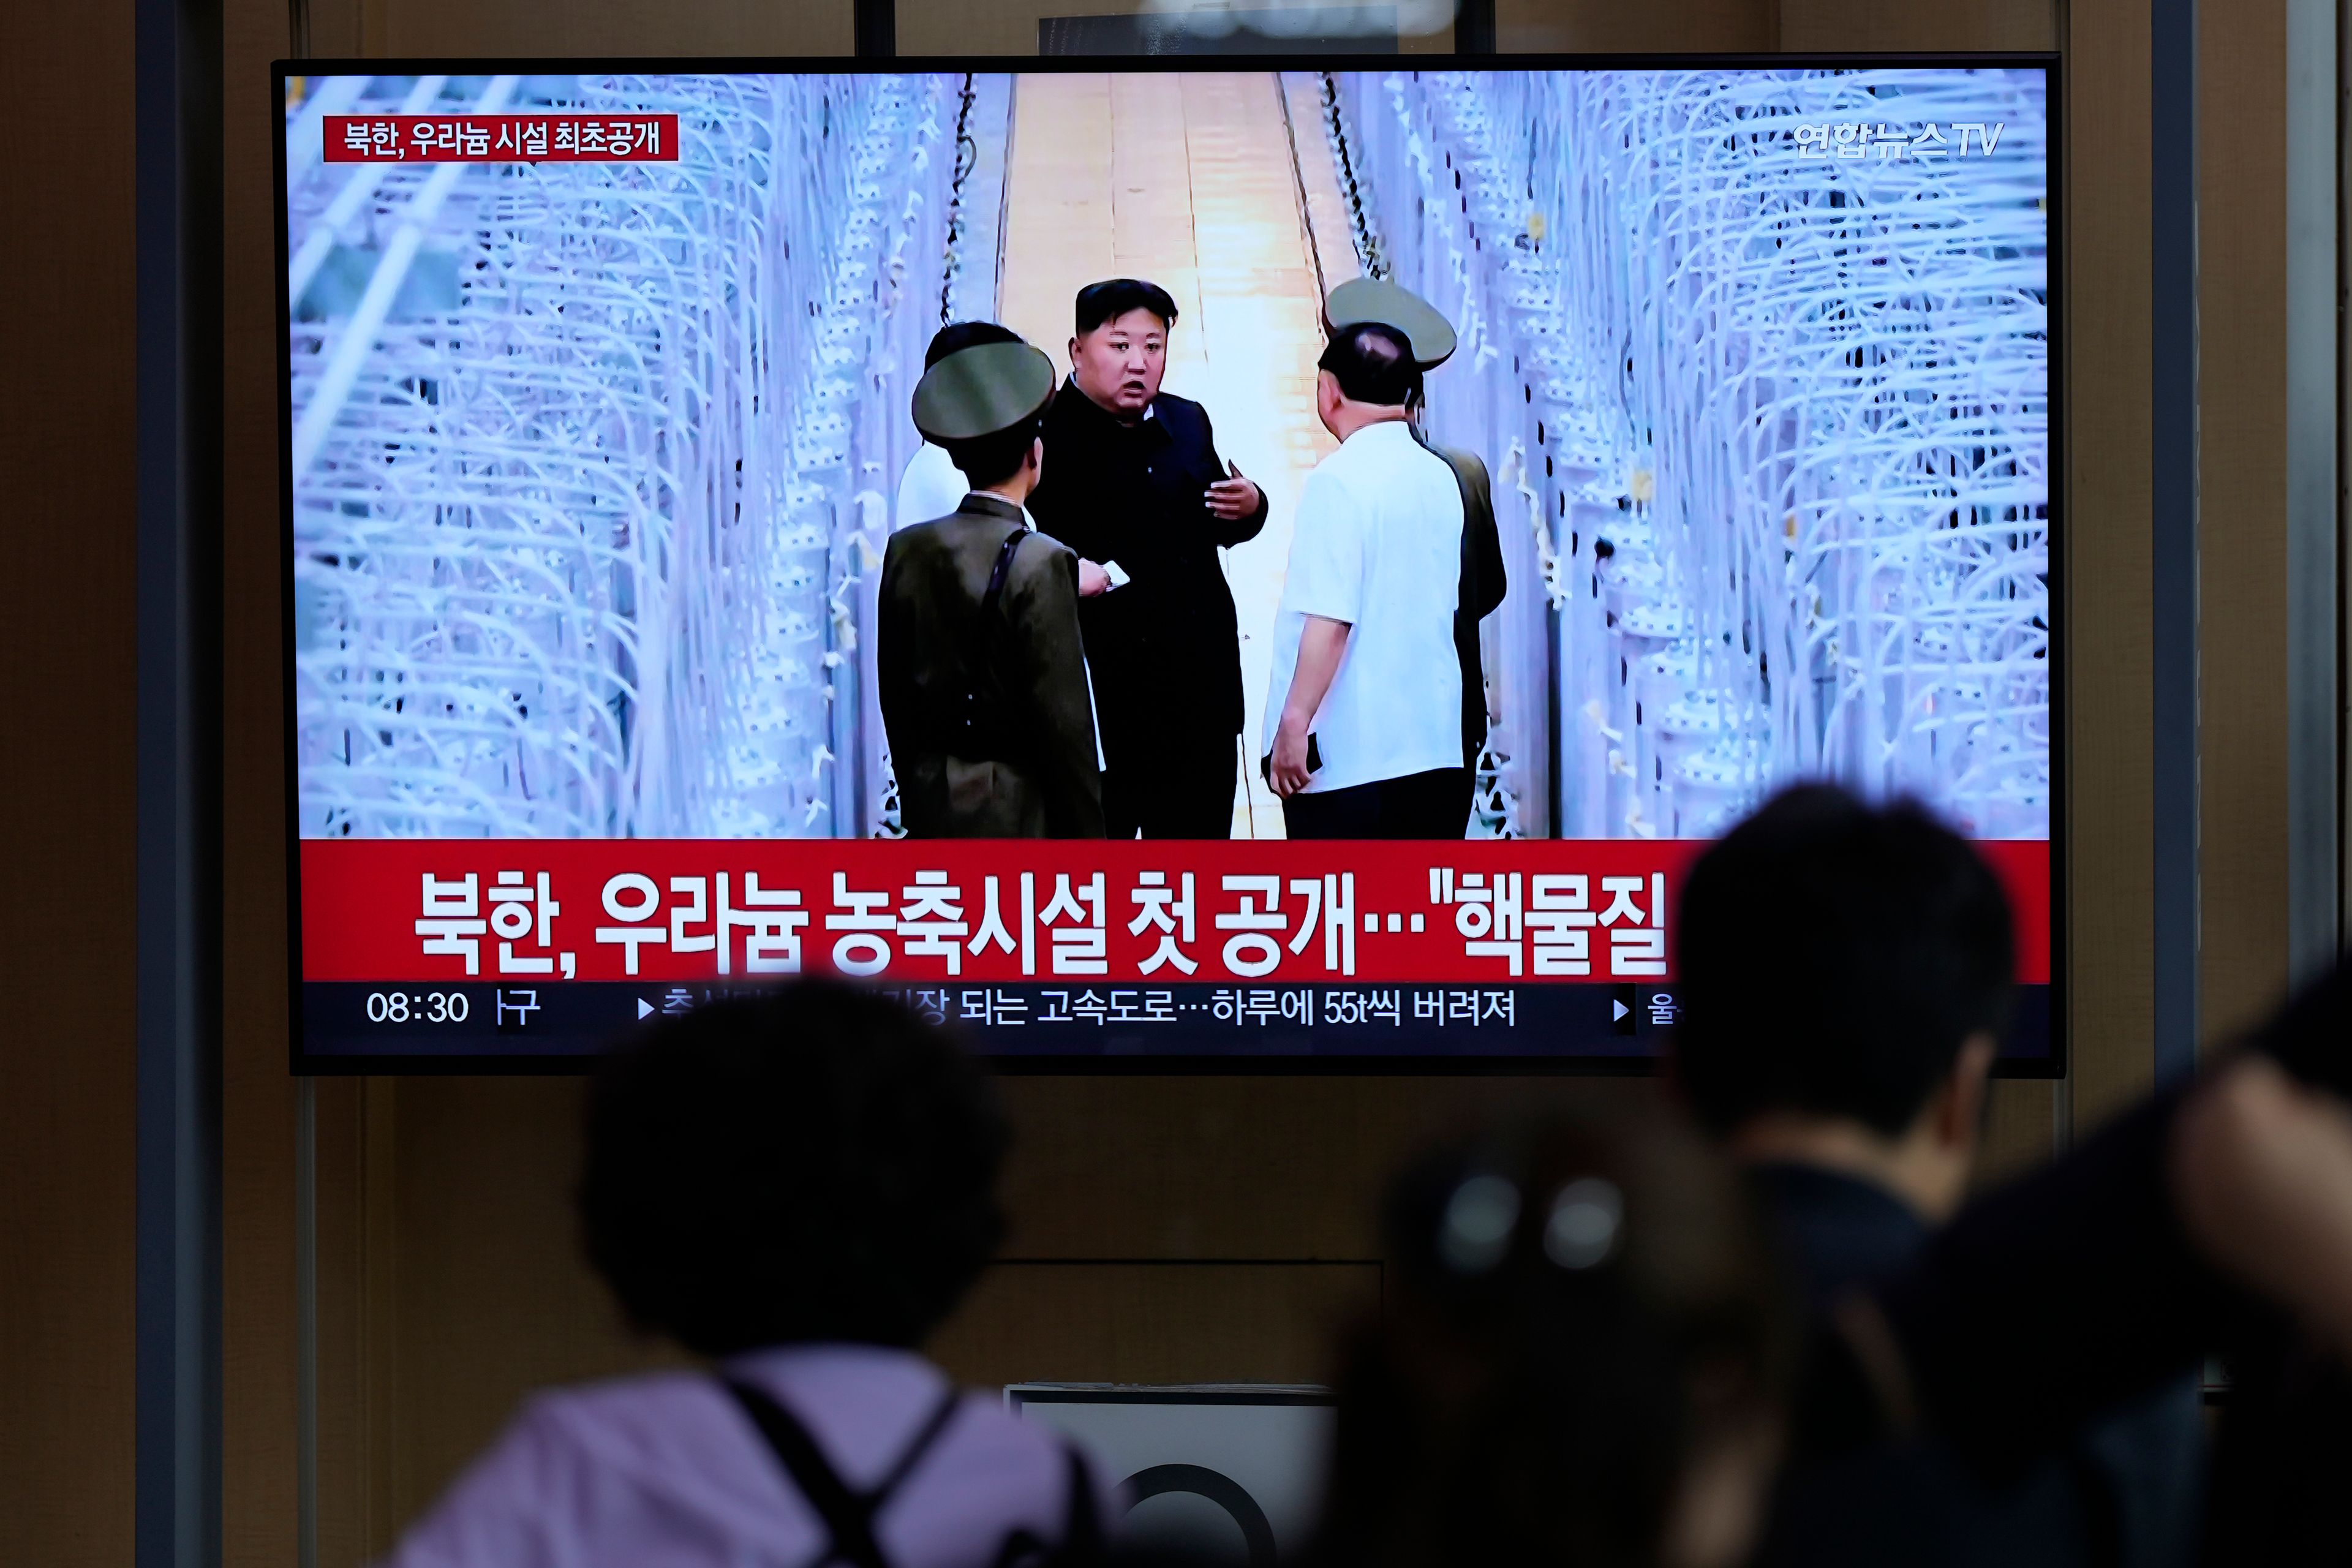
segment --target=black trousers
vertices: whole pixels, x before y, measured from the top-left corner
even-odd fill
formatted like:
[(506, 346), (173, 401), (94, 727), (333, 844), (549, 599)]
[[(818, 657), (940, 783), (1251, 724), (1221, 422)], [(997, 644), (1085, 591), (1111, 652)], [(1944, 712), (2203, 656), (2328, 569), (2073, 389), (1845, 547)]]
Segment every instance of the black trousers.
[(1444, 768), (1323, 793), (1293, 795), (1283, 802), (1287, 836), (1296, 839), (1460, 839), (1465, 837), (1469, 813), (1471, 782), (1465, 768)]
[(1112, 761), (1103, 778), (1103, 801), (1107, 837), (1230, 839), (1238, 773), (1234, 736), (1200, 736), (1175, 746), (1145, 753), (1125, 752)]

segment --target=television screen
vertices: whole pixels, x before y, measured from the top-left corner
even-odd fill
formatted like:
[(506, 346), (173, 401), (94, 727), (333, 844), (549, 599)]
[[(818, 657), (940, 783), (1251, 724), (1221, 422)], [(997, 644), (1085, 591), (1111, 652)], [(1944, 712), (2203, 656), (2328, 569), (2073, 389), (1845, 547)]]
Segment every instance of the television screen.
[(1782, 784), (1815, 777), (1923, 801), (1979, 842), (2016, 905), (2021, 996), (2005, 1070), (2055, 1071), (2051, 834), (2055, 783), (2049, 59), (1587, 62), (1421, 69), (1361, 62), (1040, 61), (1021, 68), (278, 66), (296, 1064), (305, 1070), (564, 1063), (642, 1019), (803, 971), (870, 977), (1013, 1066), (1050, 1069), (1642, 1068), (1673, 1026), (1675, 890), (1703, 844)]

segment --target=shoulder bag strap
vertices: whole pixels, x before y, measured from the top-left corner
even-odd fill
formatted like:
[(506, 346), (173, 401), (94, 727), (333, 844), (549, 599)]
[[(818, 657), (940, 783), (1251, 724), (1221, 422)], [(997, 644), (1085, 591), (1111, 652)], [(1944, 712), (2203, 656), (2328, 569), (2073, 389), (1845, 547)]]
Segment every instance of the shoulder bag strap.
[(1020, 545), (1029, 531), (1025, 527), (1017, 528), (1003, 541), (997, 556), (981, 604), (980, 612), (984, 624), (993, 616), (1000, 602), (1010, 570)]
[(976, 626), (981, 647), (972, 665), (975, 692), (987, 729), (994, 733), (998, 744), (1017, 741), (1021, 730), (1014, 717), (1017, 708), (1005, 699), (1004, 645), (1009, 627), (1000, 606), (1009, 574), (1021, 544), (1030, 531), (1025, 526), (1017, 526), (1001, 545), (978, 610)]

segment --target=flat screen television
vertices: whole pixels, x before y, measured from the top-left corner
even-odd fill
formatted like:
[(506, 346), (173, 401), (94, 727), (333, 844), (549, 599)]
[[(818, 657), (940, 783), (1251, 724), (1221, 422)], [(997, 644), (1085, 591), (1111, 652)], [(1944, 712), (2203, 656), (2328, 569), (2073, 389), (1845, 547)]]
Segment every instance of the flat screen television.
[[(2022, 993), (2003, 1071), (2060, 1070), (2053, 837), (2061, 776), (2051, 57), (1439, 60), (1316, 58), (839, 62), (287, 62), (275, 67), (295, 1061), (300, 1071), (570, 1068), (635, 1021), (801, 971), (867, 976), (1024, 1070), (1642, 1070), (1674, 1022), (1675, 889), (1704, 842), (1785, 783), (1814, 777), (1923, 800), (1977, 840), (2013, 897)], [(950, 322), (1001, 322), (1051, 359), (1027, 566), (991, 599), (948, 530), (1013, 531), (909, 412), (936, 334)], [(1336, 329), (1360, 357), (1430, 361), (1418, 396), (1326, 399), (1318, 366)], [(1324, 301), (1352, 279), (1395, 284), (1432, 312), (1409, 323), (1383, 289), (1371, 347)], [(1305, 792), (1281, 716), (1307, 664), (1330, 679), (1303, 726), (1318, 751)], [(1079, 290), (1118, 278), (1132, 289), (1081, 337)], [(956, 590), (897, 567), (959, 561)], [(1357, 429), (1346, 409), (1411, 407)]]

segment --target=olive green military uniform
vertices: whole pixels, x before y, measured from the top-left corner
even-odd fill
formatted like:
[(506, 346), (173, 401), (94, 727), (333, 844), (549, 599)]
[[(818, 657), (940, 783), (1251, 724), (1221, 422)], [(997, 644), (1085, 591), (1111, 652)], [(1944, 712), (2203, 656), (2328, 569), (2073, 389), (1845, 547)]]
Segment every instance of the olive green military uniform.
[[(1077, 615), (1077, 561), (1071, 550), (1031, 529), (1022, 506), (982, 490), (967, 496), (955, 513), (899, 530), (887, 543), (880, 584), (877, 639), (878, 695), (898, 784), (902, 824), (914, 837), (1099, 837), (1104, 830), (1093, 712)], [(1035, 420), (1055, 389), (1051, 363), (1026, 344), (989, 344), (949, 355), (928, 372), (915, 396), (916, 424), (927, 437), (946, 446)]]
[[(1022, 509), (992, 494), (971, 494), (953, 515), (900, 531), (888, 542), (881, 584), (877, 656), (880, 701), (897, 773), (903, 825), (912, 837), (1101, 837), (1103, 825), (1092, 713), (1078, 626), (1076, 555), (1063, 545), (1028, 529)], [(987, 586), (1005, 542), (1021, 534), (992, 615), (981, 613)], [(994, 722), (966, 726), (960, 715), (969, 693), (984, 690), (996, 698)]]
[[(1475, 772), (1488, 728), (1478, 629), (1480, 621), (1503, 603), (1507, 584), (1486, 466), (1475, 453), (1444, 447), (1428, 439), (1417, 418), (1412, 426), (1416, 438), (1454, 469), (1465, 509), (1459, 593), (1454, 625), (1454, 641), (1463, 673), (1463, 733), (1465, 767)], [(1449, 360), (1458, 343), (1454, 329), (1433, 306), (1402, 287), (1388, 280), (1359, 278), (1333, 289), (1325, 304), (1326, 326), (1332, 331), (1371, 322), (1403, 333), (1423, 374)]]

